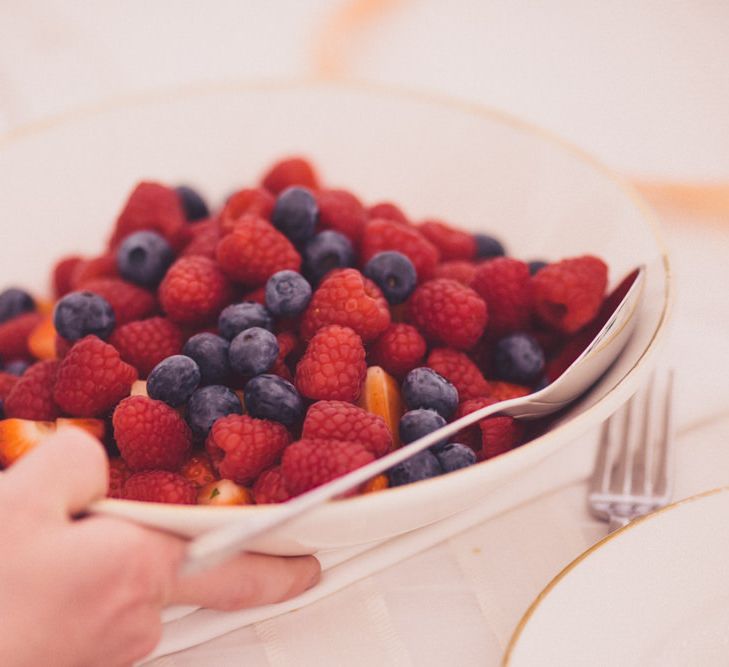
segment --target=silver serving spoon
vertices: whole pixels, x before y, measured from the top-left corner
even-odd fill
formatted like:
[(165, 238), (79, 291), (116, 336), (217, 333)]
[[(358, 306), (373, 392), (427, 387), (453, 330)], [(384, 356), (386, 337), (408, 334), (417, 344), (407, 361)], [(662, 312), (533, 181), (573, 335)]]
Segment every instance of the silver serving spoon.
[(635, 326), (637, 307), (643, 292), (645, 269), (641, 266), (635, 273), (632, 284), (618, 306), (585, 350), (553, 383), (530, 395), (500, 402), (477, 410), (358, 469), (273, 508), (268, 512), (228, 524), (204, 534), (189, 543), (183, 569), (184, 573), (198, 572), (218, 564), (244, 549), (251, 540), (272, 529), (335, 497), (340, 496), (421, 451), (453, 436), (462, 430), (486, 417), (499, 413), (522, 419), (534, 419), (556, 412), (576, 399), (603, 374), (625, 346)]

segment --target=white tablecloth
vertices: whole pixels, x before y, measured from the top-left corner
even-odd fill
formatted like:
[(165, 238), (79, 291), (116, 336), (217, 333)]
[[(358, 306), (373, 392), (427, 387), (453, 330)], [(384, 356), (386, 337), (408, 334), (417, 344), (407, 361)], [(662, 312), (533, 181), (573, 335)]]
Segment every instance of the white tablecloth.
[[(356, 0), (216, 2), (206, 5), (188, 0), (68, 3), (57, 0), (11, 0), (0, 5), (0, 131), (110, 95), (188, 82), (323, 71), (353, 74), (439, 89), (512, 110), (564, 134), (631, 174), (689, 179), (729, 178), (729, 82), (724, 65), (729, 59), (729, 9), (721, 2), (676, 3), (632, 2), (587, 5), (569, 0), (539, 10), (534, 3), (463, 2)], [(441, 665), (496, 664), (515, 624), (533, 598), (556, 572), (604, 534), (605, 529), (585, 512), (585, 481), (576, 481), (394, 564), (302, 609), (244, 627), (190, 649), (154, 660), (153, 665)], [(679, 292), (672, 335), (662, 361), (677, 367), (676, 420), (679, 426), (676, 498), (729, 483), (729, 378), (725, 341), (729, 326), (729, 301), (724, 293), (728, 277), (729, 221), (701, 218), (668, 208), (660, 211), (672, 251)]]

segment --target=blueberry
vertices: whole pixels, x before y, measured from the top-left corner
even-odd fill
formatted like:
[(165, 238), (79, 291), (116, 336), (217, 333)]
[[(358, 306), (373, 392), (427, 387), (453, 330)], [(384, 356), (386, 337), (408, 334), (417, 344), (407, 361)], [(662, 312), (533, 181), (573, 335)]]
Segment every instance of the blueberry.
[(0, 293), (0, 323), (4, 322), (26, 312), (31, 312), (36, 309), (36, 305), (32, 296), (23, 290), (16, 288), (10, 288)]
[[(407, 412), (402, 416), (399, 422), (399, 433), (401, 441), (405, 444), (410, 443), (446, 425), (446, 421), (441, 415), (434, 411), (429, 409), (415, 409)], [(441, 441), (430, 448), (434, 450), (442, 446), (445, 441)]]
[(528, 261), (528, 266), (530, 275), (534, 275), (543, 268), (548, 265), (548, 262), (541, 260), (534, 260), (529, 262)]
[(476, 455), (470, 447), (459, 443), (449, 443), (440, 448), (437, 452), (436, 455), (444, 472), (451, 472), (472, 465), (476, 463)]
[(196, 390), (189, 399), (187, 407), (187, 420), (195, 436), (200, 439), (206, 438), (213, 424), (219, 419), (231, 414), (243, 414), (242, 405), (237, 395), (230, 388), (220, 385), (211, 385)]
[(8, 362), (4, 366), (3, 371), (8, 374), (18, 376), (22, 376), (29, 367), (30, 363), (24, 360), (13, 360)]
[(306, 242), (313, 236), (319, 213), (317, 201), (308, 189), (298, 186), (293, 186), (287, 188), (278, 195), (271, 217), (272, 224), (296, 245), (300, 245)]
[(205, 385), (214, 384), (223, 384), (227, 379), (230, 373), (229, 356), (229, 342), (223, 338), (211, 333), (202, 333), (191, 337), (183, 347), (182, 353), (195, 361), (200, 368), (201, 376), (201, 384)]
[(279, 376), (268, 374), (264, 374), (249, 380), (245, 386), (245, 399), (248, 412), (252, 417), (277, 421), (289, 427), (293, 426), (302, 420), (304, 410), (304, 402), (294, 385)]
[(317, 284), (328, 272), (334, 269), (352, 266), (354, 262), (354, 252), (352, 244), (346, 236), (334, 231), (326, 230), (316, 235), (304, 248), (303, 255), (304, 274), (313, 284)]
[(402, 253), (395, 251), (385, 251), (376, 254), (368, 261), (364, 268), (364, 274), (378, 285), (388, 302), (394, 305), (402, 303), (408, 298), (415, 288), (417, 281), (416, 269), (410, 259)]
[(482, 259), (488, 259), (505, 255), (505, 249), (502, 243), (493, 237), (485, 234), (475, 234), (474, 237), (476, 244), (476, 257)]
[(446, 419), (450, 418), (455, 411), (458, 404), (458, 392), (454, 386), (443, 377), (432, 369), (427, 367), (420, 367), (409, 372), (403, 381), (402, 394), (407, 407), (411, 410), (419, 408), (432, 409)]
[(176, 188), (177, 194), (184, 211), (186, 219), (191, 222), (203, 219), (209, 217), (209, 209), (204, 199), (197, 191), (190, 187), (185, 185), (181, 185)]
[(159, 233), (148, 231), (141, 231), (132, 234), (125, 238), (117, 252), (117, 266), (121, 276), (131, 282), (144, 287), (156, 287), (161, 281), (174, 258), (174, 252), (169, 243)]
[(95, 335), (102, 339), (108, 338), (115, 326), (115, 313), (107, 300), (100, 296), (88, 291), (80, 292), (73, 292), (65, 296), (56, 304), (53, 317), (54, 325), (59, 335), (69, 341), (75, 341), (91, 334)]
[(390, 468), (387, 473), (391, 487), (399, 486), (438, 476), (442, 473), (442, 469), (438, 459), (434, 454), (427, 450), (425, 450), (414, 455), (402, 462)]
[(279, 346), (276, 336), (271, 332), (260, 327), (252, 327), (241, 332), (231, 341), (229, 351), (229, 360), (231, 368), (237, 373), (247, 376), (259, 375), (269, 371), (279, 354)]
[(5, 419), (4, 405), (2, 399), (0, 399), (0, 420)]
[(525, 333), (514, 333), (499, 340), (496, 344), (494, 351), (494, 369), (499, 378), (509, 382), (524, 384), (529, 384), (540, 376), (545, 367), (545, 359), (543, 351), (534, 337)]
[(218, 324), (220, 335), (226, 339), (231, 340), (244, 330), (253, 327), (259, 327), (270, 330), (273, 330), (273, 322), (270, 314), (264, 306), (258, 303), (252, 302), (244, 302), (231, 305), (225, 308), (220, 315)]
[(311, 285), (302, 275), (295, 271), (289, 270), (284, 270), (276, 273), (267, 280), (265, 291), (266, 308), (276, 317), (294, 317), (302, 313), (308, 304), (312, 293)]
[(189, 357), (182, 355), (175, 355), (162, 360), (150, 373), (147, 380), (147, 392), (150, 398), (162, 401), (174, 407), (181, 405), (187, 402), (200, 383), (201, 377), (201, 372), (196, 362)]

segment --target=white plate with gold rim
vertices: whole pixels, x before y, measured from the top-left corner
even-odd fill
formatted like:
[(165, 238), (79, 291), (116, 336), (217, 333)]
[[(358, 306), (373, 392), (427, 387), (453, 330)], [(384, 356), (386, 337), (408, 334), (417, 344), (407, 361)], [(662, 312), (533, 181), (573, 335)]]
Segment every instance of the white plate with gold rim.
[[(368, 203), (386, 199), (398, 201), (412, 217), (438, 216), (472, 230), (490, 231), (502, 237), (515, 256), (557, 258), (590, 252), (604, 257), (610, 266), (612, 285), (638, 265), (646, 266), (646, 283), (636, 331), (620, 358), (607, 374), (542, 437), (490, 461), (433, 480), (328, 504), (260, 539), (253, 547), (264, 552), (287, 554), (309, 553), (380, 541), (438, 521), (480, 502), (500, 512), (581, 472), (591, 453), (565, 447), (617, 409), (635, 389), (650, 367), (667, 321), (672, 287), (667, 258), (652, 217), (626, 184), (587, 155), (551, 135), (500, 112), (439, 97), (368, 85), (304, 81), (214, 85), (122, 99), (19, 130), (0, 138), (0, 197), (4, 211), (0, 257), (3, 283), (19, 283), (42, 289), (52, 260), (67, 252), (98, 252), (125, 195), (143, 177), (171, 183), (189, 182), (218, 202), (233, 189), (256, 181), (267, 164), (285, 154), (308, 154), (319, 167), (327, 184), (351, 188)], [(107, 512), (187, 535), (195, 535), (252, 512), (272, 511), (267, 507), (183, 507), (109, 500), (101, 504)]]
[(729, 665), (729, 577), (726, 572), (729, 558), (729, 488), (721, 488), (675, 503), (608, 536), (566, 567), (541, 593), (522, 619), (512, 638), (502, 664), (509, 667), (557, 666), (562, 667), (593, 665), (608, 667), (685, 667), (689, 665), (711, 667)]

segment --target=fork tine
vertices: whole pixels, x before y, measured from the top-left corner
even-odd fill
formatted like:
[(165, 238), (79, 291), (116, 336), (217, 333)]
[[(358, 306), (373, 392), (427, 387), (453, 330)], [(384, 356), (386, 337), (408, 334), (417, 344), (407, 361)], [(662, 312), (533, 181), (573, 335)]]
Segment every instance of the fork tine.
[(609, 417), (603, 424), (601, 431), (599, 446), (589, 491), (591, 493), (599, 493), (607, 490), (609, 482), (609, 471), (607, 463), (608, 459), (608, 451), (610, 447), (610, 432), (612, 417)]
[(668, 373), (667, 381), (663, 403), (662, 427), (660, 440), (658, 441), (659, 451), (659, 459), (658, 468), (656, 474), (656, 480), (654, 488), (656, 495), (665, 496), (670, 492), (669, 485), (669, 466), (671, 465), (672, 453), (671, 454), (673, 436), (672, 425), (673, 419), (672, 410), (674, 374), (672, 368)]
[(609, 490), (614, 493), (627, 494), (630, 488), (631, 467), (628, 464), (630, 453), (630, 438), (634, 397), (632, 397), (624, 406), (620, 413), (623, 419), (620, 447), (617, 457), (613, 462)]
[(646, 496), (650, 494), (652, 485), (653, 455), (653, 449), (650, 436), (653, 388), (656, 374), (652, 374), (641, 393), (643, 397), (643, 416), (640, 431), (640, 437), (633, 455), (633, 472), (631, 490), (633, 494)]

